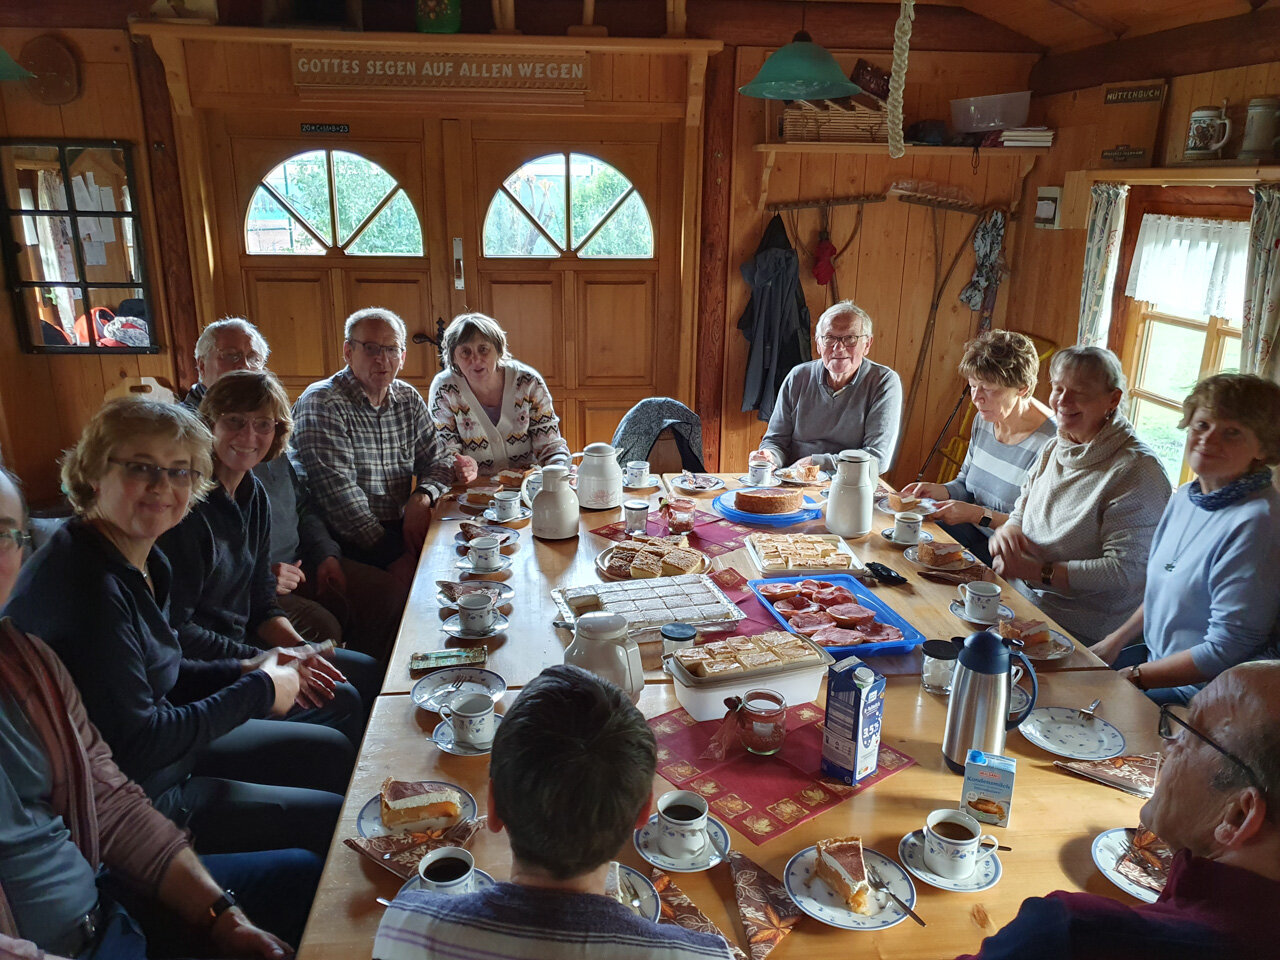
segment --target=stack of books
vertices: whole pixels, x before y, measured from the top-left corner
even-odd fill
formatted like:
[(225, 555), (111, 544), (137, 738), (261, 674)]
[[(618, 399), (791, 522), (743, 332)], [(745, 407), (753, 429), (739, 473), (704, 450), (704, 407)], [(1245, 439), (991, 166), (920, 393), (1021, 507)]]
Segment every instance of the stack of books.
[(1011, 128), (1000, 131), (999, 142), (1000, 146), (1017, 147), (1051, 147), (1054, 141), (1055, 131), (1046, 127), (1021, 127), (1017, 128)]

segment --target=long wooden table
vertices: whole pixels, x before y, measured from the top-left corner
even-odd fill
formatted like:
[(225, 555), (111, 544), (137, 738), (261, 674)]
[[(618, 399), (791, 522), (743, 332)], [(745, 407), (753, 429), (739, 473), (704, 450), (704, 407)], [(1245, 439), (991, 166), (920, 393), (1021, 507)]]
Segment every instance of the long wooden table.
[[(1013, 732), (1005, 752), (1019, 760), (1010, 827), (994, 830), (1013, 851), (1001, 854), (1005, 875), (995, 887), (977, 894), (950, 894), (917, 881), (917, 910), (929, 925), (923, 929), (908, 921), (875, 934), (840, 931), (805, 917), (771, 956), (779, 958), (843, 959), (853, 955), (934, 960), (976, 950), (982, 938), (1011, 920), (1023, 899), (1057, 889), (1084, 890), (1134, 902), (1096, 871), (1090, 856), (1091, 839), (1103, 830), (1137, 823), (1140, 799), (1074, 777), (1053, 767), (1054, 758)], [(486, 811), (487, 758), (458, 758), (439, 751), (427, 739), (438, 717), (416, 708), (406, 695), (385, 695), (374, 709), (299, 955), (306, 960), (334, 960), (368, 956), (382, 911), (374, 898), (395, 896), (401, 881), (340, 842), (355, 833), (357, 814), (386, 777), (450, 780), (469, 790)], [(896, 859), (899, 838), (921, 825), (929, 810), (958, 804), (962, 780), (947, 770), (939, 753), (947, 700), (922, 691), (917, 678), (902, 676), (888, 680), (882, 741), (912, 756), (918, 763), (760, 847), (730, 829), (733, 845), (779, 877), (792, 854), (824, 837), (859, 833), (866, 845)], [(1099, 714), (1125, 733), (1129, 753), (1157, 749), (1157, 709), (1141, 693), (1109, 671), (1070, 671), (1042, 675), (1040, 704), (1077, 706), (1101, 696)], [(731, 939), (742, 940), (727, 865), (698, 874), (679, 874), (676, 882)], [(500, 880), (509, 876), (510, 854), (504, 837), (485, 830), (471, 844), (479, 866)], [(670, 684), (648, 684), (639, 705), (647, 717), (659, 716), (677, 706)], [(617, 858), (649, 873), (649, 869), (628, 841)], [(655, 795), (671, 787), (660, 778), (655, 778)], [(498, 707), (502, 713), (516, 694), (512, 690)]]
[[(528, 524), (516, 528), (520, 541), (507, 571), (483, 577), (509, 583), (516, 592), (505, 612), (511, 623), (506, 632), (486, 641), (463, 641), (449, 637), (440, 626), (454, 610), (443, 610), (436, 601), (436, 580), (459, 578), (458, 518), (467, 517), (457, 500), (447, 500), (432, 525), (420, 562), (382, 690), (384, 694), (408, 693), (416, 679), (407, 666), (413, 652), (482, 645), (489, 649), (488, 667), (503, 676), (511, 687), (521, 686), (547, 666), (561, 661), (572, 636), (569, 631), (552, 627), (559, 614), (549, 592), (555, 587), (600, 582), (594, 559), (611, 543), (589, 531), (621, 519), (621, 509), (581, 512), (579, 537), (561, 541), (534, 539)], [(877, 595), (928, 637), (964, 636), (978, 628), (951, 615), (946, 606), (956, 595), (956, 587), (925, 580), (917, 567), (904, 559), (903, 551), (875, 533), (848, 542), (861, 560), (882, 562), (904, 575), (909, 583), (896, 587), (876, 587)], [(1036, 669), (1048, 672), (1082, 669), (1105, 669), (1105, 664), (1077, 642), (1075, 652), (1064, 660), (1039, 662)], [(909, 654), (877, 657), (876, 668), (887, 675), (919, 674), (921, 657), (916, 649)], [(1003, 587), (1002, 599), (1018, 616), (1045, 619), (1042, 613), (1008, 584), (996, 579)], [(660, 669), (658, 645), (644, 646), (647, 682), (670, 682)], [(786, 529), (799, 532), (827, 532), (821, 518)], [(712, 512), (713, 492), (696, 497), (705, 511)], [(892, 525), (892, 516), (876, 512), (876, 529)], [(951, 539), (934, 524), (925, 524), (935, 537)], [(730, 489), (739, 485), (733, 474), (721, 474)], [(647, 496), (655, 507), (661, 491), (654, 491)], [(750, 568), (740, 571), (750, 578), (759, 574)], [(675, 474), (662, 478), (668, 484)]]

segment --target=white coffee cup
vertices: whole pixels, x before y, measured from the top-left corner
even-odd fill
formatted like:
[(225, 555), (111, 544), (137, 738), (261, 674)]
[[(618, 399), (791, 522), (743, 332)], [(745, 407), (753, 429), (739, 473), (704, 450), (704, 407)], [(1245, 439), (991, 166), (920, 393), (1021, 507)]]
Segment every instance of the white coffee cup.
[[(663, 794), (658, 801), (658, 846), (663, 854), (674, 859), (682, 859), (696, 856), (702, 852), (708, 841), (707, 831), (708, 809), (706, 800), (700, 795), (691, 791), (675, 790)], [(688, 818), (674, 815), (686, 811), (696, 812), (696, 817)]]
[(440, 707), (439, 713), (451, 726), (455, 743), (479, 747), (491, 745), (494, 735), (494, 703), (489, 695), (481, 693), (465, 693), (456, 695)]
[(923, 516), (917, 513), (909, 512), (902, 512), (895, 515), (894, 534), (894, 540), (901, 543), (915, 543), (919, 541)]
[(493, 597), (485, 593), (468, 593), (458, 598), (457, 603), (459, 622), (462, 633), (484, 636), (492, 632), (496, 621), (496, 605)]
[(453, 895), (468, 893), (472, 891), (474, 884), (474, 860), (469, 851), (459, 847), (442, 847), (434, 850), (425, 855), (419, 863), (417, 872), (422, 888), (426, 890)]
[(765, 485), (771, 482), (774, 467), (772, 462), (767, 460), (757, 460), (749, 463), (748, 474), (749, 484), (757, 486)]
[(958, 595), (964, 606), (966, 616), (970, 617), (978, 621), (996, 621), (1002, 589), (999, 585), (985, 581), (974, 581), (958, 585)]
[(927, 816), (924, 832), (924, 859), (926, 867), (935, 874), (951, 880), (963, 880), (971, 876), (978, 864), (995, 853), (999, 843), (996, 837), (981, 832), (981, 825), (973, 818), (958, 809), (938, 809)]
[(493, 570), (498, 567), (500, 555), (500, 542), (496, 537), (482, 536), (471, 540), (468, 547), (468, 555), (475, 570)]
[(521, 495), (519, 491), (513, 490), (505, 490), (497, 493), (489, 503), (489, 507), (493, 510), (494, 517), (499, 521), (509, 521), (519, 516)]
[(631, 487), (641, 487), (647, 485), (650, 473), (650, 463), (645, 460), (632, 460), (627, 463), (625, 473), (625, 485)]

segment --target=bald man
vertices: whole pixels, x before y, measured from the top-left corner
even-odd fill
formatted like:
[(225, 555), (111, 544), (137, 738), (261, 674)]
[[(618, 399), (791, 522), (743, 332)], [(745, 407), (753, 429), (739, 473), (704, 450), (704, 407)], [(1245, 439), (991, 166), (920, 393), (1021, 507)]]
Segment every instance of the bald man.
[(1260, 661), (1239, 665), (1222, 673), (1194, 697), (1188, 708), (1161, 708), (1160, 733), (1165, 740), (1160, 776), (1154, 794), (1142, 809), (1141, 820), (1176, 852), (1167, 884), (1157, 903), (1132, 907), (1102, 895), (1060, 892), (1024, 901), (1017, 918), (983, 944), (976, 960), (1008, 960), (1033, 957), (1039, 960), (1255, 960), (1280, 957), (1280, 661)]

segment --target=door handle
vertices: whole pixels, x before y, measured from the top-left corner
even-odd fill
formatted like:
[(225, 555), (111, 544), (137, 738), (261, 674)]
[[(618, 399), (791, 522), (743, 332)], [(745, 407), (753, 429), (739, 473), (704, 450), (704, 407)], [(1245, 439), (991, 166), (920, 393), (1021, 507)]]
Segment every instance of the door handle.
[(453, 281), (455, 290), (465, 290), (465, 283), (463, 257), (463, 243), (462, 238), (456, 237), (452, 239), (453, 247), (453, 269), (454, 277)]

